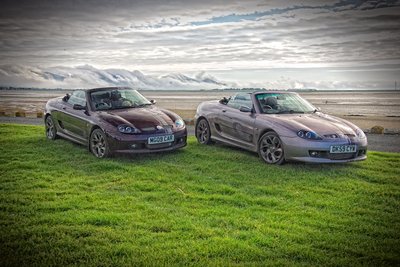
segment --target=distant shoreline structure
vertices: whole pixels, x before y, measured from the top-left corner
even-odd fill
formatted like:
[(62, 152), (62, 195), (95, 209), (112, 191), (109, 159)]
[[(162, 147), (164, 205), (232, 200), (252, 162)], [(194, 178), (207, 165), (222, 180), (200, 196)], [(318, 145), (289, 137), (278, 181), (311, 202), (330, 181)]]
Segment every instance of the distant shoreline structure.
[[(308, 88), (296, 89), (292, 88), (288, 89), (278, 89), (256, 88), (235, 88), (213, 89), (154, 89), (138, 88), (134, 88), (140, 91), (147, 91), (180, 92), (184, 91), (193, 92), (206, 92), (208, 91), (213, 92), (236, 91), (246, 92), (263, 91), (277, 91), (300, 92), (396, 92), (400, 91), (397, 88), (393, 89), (322, 89)], [(77, 90), (83, 88), (71, 88), (67, 89), (59, 88), (45, 88), (23, 87), (0, 86), (0, 90), (9, 91), (17, 90), (20, 91), (53, 91), (55, 92), (60, 91), (64, 92)]]

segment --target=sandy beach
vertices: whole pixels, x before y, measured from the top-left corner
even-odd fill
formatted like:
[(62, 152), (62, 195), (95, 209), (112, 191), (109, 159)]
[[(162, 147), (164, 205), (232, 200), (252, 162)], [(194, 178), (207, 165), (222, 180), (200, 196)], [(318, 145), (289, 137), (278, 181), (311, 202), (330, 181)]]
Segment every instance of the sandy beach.
[[(323, 112), (346, 119), (354, 123), (363, 129), (369, 129), (377, 125), (381, 126), (389, 131), (400, 131), (400, 91), (373, 91), (369, 92), (365, 91), (359, 92), (355, 91), (329, 92), (312, 92), (300, 92), (300, 95), (317, 107), (321, 108)], [(34, 117), (42, 112), (45, 104), (48, 99), (64, 95), (71, 91), (63, 90), (0, 90), (0, 116), (15, 116), (16, 111), (28, 117)], [(149, 99), (153, 99), (157, 101), (157, 105), (174, 111), (184, 118), (189, 120), (193, 118), (198, 104), (204, 101), (219, 99), (225, 96), (228, 97), (236, 92), (230, 91), (160, 91), (141, 91), (141, 93)]]

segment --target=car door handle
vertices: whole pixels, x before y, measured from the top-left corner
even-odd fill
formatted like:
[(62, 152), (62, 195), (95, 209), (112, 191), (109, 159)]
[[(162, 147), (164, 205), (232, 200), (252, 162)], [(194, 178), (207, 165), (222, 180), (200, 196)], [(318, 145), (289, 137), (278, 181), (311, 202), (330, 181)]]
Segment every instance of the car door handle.
[(63, 110), (66, 110), (66, 107), (62, 107)]
[(225, 113), (227, 111), (224, 109), (221, 111)]

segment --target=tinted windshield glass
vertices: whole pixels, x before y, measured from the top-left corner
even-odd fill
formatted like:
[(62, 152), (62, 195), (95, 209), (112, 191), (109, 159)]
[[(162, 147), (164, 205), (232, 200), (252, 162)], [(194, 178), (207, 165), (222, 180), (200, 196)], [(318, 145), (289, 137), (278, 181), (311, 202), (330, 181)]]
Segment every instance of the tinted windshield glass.
[(102, 90), (93, 92), (89, 95), (92, 102), (92, 105), (95, 110), (109, 110), (114, 109), (129, 108), (142, 107), (147, 105), (151, 105), (150, 101), (148, 101), (145, 97), (135, 90), (131, 89), (112, 89), (108, 90)]
[(269, 114), (297, 113), (307, 113), (314, 112), (315, 108), (308, 102), (302, 98), (298, 95), (293, 93), (265, 93), (261, 94), (257, 94), (256, 98), (259, 103), (262, 113)]

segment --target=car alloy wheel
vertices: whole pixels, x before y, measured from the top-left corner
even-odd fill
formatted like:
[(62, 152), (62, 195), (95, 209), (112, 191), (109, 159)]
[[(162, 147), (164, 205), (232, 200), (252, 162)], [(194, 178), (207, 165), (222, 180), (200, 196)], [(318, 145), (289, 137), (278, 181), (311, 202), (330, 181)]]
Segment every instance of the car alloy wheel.
[(204, 144), (210, 144), (211, 142), (211, 136), (209, 124), (206, 119), (202, 119), (197, 123), (196, 128), (196, 136), (199, 143)]
[(54, 140), (56, 137), (56, 129), (53, 121), (52, 116), (49, 115), (46, 119), (45, 121), (45, 125), (46, 137), (51, 140)]
[(99, 129), (95, 129), (92, 133), (90, 137), (90, 149), (91, 151), (96, 157), (101, 158), (107, 157), (109, 154), (109, 149), (105, 135), (103, 131)]
[(277, 165), (284, 163), (284, 154), (283, 145), (281, 140), (278, 135), (274, 132), (267, 132), (261, 137), (259, 142), (258, 151), (260, 156), (266, 163), (273, 164), (279, 164)]

